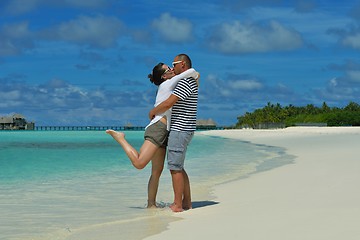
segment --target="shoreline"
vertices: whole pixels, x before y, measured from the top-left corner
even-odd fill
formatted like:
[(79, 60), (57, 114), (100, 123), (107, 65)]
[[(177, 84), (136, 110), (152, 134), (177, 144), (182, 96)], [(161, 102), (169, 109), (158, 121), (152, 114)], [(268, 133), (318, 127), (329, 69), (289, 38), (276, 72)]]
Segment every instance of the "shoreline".
[[(252, 144), (248, 142), (229, 139), (221, 137), (214, 137), (202, 135), (197, 132), (198, 136), (189, 150), (189, 173), (192, 181), (193, 205), (193, 209), (204, 208), (218, 204), (212, 191), (216, 185), (231, 182), (237, 179), (245, 178), (250, 175), (286, 164), (291, 164), (293, 161), (293, 156), (288, 156), (284, 152), (283, 148), (270, 147), (263, 145)], [(174, 214), (169, 207), (173, 196), (171, 182), (171, 178), (165, 174), (159, 189), (160, 208), (154, 209), (141, 208), (138, 212), (139, 216), (132, 219), (120, 220), (95, 224), (78, 228), (71, 228), (71, 232), (65, 233), (67, 240), (94, 239), (106, 238), (107, 240), (120, 238), (138, 240), (167, 231), (169, 223), (182, 220), (181, 215)], [(222, 159), (223, 166), (219, 166), (218, 159)], [(238, 157), (240, 153), (242, 155), (240, 159)], [(203, 164), (207, 161), (206, 165)]]
[(285, 148), (287, 153), (296, 157), (294, 164), (289, 164), (273, 169), (257, 173), (246, 178), (215, 186), (213, 192), (214, 198), (219, 204), (195, 209), (173, 215), (183, 220), (170, 223), (167, 230), (159, 234), (147, 237), (146, 240), (184, 239), (241, 239), (300, 239), (329, 240), (348, 239), (359, 239), (360, 233), (358, 226), (360, 219), (360, 193), (358, 189), (360, 182), (360, 164), (359, 157), (360, 127), (291, 127), (291, 128), (271, 130), (212, 130), (199, 133), (206, 135), (232, 138), (253, 143)]

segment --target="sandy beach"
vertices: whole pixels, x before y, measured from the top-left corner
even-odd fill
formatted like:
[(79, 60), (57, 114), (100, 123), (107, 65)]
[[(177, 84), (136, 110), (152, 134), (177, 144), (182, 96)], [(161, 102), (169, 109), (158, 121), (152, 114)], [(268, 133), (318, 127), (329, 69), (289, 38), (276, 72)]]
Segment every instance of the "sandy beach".
[(352, 240), (360, 239), (360, 136), (360, 127), (294, 127), (285, 129), (269, 130), (216, 130), (197, 133), (238, 139), (254, 143), (285, 148), (287, 153), (296, 157), (294, 163), (286, 165), (267, 171), (254, 174), (247, 178), (216, 186), (213, 191), (214, 199), (219, 204), (197, 208), (181, 213), (173, 214), (183, 220), (170, 222), (168, 230), (146, 238), (146, 240), (189, 239), (229, 239), (262, 240), (266, 239), (283, 240), (337, 240), (341, 239)]

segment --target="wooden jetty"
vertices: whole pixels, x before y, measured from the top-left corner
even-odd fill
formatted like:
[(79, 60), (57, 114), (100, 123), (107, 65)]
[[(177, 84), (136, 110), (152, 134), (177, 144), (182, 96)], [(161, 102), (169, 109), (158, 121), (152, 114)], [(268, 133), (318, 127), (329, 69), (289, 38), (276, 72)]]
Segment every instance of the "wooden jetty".
[(35, 129), (33, 130), (40, 131), (104, 131), (108, 129), (112, 129), (118, 131), (132, 130), (136, 130), (141, 131), (145, 129), (145, 127), (141, 126), (35, 126)]
[[(35, 126), (33, 130), (38, 131), (104, 131), (108, 129), (112, 129), (116, 131), (144, 131), (146, 127), (142, 126)], [(215, 130), (224, 129), (223, 127), (205, 126), (197, 126), (197, 130)]]

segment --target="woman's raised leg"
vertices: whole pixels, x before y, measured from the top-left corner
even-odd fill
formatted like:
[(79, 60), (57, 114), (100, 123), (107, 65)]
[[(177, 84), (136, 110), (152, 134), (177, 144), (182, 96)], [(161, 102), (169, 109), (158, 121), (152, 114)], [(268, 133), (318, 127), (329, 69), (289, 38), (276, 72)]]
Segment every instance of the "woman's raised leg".
[(158, 146), (147, 140), (145, 140), (139, 152), (127, 142), (125, 138), (125, 134), (123, 132), (119, 132), (109, 129), (110, 130), (106, 130), (106, 133), (112, 136), (123, 148), (125, 152), (131, 161), (134, 167), (138, 169), (142, 169), (147, 165), (154, 155), (158, 148)]

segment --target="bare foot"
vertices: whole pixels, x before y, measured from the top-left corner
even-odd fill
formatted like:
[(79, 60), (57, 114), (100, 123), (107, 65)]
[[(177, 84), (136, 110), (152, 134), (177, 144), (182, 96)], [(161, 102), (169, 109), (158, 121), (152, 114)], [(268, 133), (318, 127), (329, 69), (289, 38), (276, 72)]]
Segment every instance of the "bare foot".
[(157, 205), (153, 204), (155, 205), (147, 205), (147, 208), (150, 209), (154, 209), (158, 208)]
[(192, 209), (192, 205), (191, 201), (187, 202), (188, 201), (183, 201), (182, 204), (184, 210), (187, 210)]
[(121, 140), (125, 138), (125, 134), (122, 132), (118, 132), (111, 129), (107, 129), (109, 130), (106, 130), (106, 133), (112, 136), (115, 140), (119, 142)]
[(170, 209), (174, 212), (182, 212), (184, 209), (180, 207), (179, 207), (174, 203), (170, 205)]
[(185, 210), (189, 210), (193, 208), (192, 207), (191, 204), (190, 206), (183, 206), (184, 211)]
[(156, 202), (152, 201), (148, 201), (147, 208), (157, 208)]

